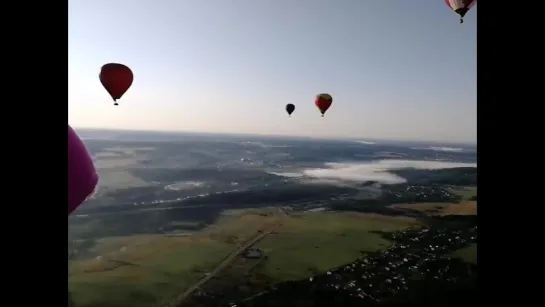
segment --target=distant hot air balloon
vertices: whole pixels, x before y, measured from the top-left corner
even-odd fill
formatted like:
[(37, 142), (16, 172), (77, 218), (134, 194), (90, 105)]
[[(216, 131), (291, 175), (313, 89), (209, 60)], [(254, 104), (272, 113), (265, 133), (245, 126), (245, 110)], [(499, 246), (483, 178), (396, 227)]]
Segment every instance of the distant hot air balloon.
[(477, 0), (445, 0), (445, 2), (453, 11), (459, 15), (460, 15), (460, 23), (463, 23), (463, 19), (466, 13), (476, 4)]
[(92, 195), (97, 185), (98, 177), (91, 157), (82, 141), (71, 127), (68, 125), (68, 215)]
[(295, 105), (290, 103), (288, 104), (287, 104), (285, 108), (289, 116), (292, 116), (290, 115), (294, 112), (295, 108)]
[(128, 89), (129, 89), (133, 82), (133, 74), (130, 68), (122, 64), (116, 63), (109, 63), (102, 66), (99, 76), (100, 81), (104, 87), (110, 95), (114, 101), (114, 106), (119, 104), (115, 101), (121, 98)]
[(325, 113), (330, 107), (333, 101), (333, 99), (331, 95), (326, 93), (322, 93), (317, 95), (315, 101), (315, 105), (317, 106), (321, 113), (323, 118)]

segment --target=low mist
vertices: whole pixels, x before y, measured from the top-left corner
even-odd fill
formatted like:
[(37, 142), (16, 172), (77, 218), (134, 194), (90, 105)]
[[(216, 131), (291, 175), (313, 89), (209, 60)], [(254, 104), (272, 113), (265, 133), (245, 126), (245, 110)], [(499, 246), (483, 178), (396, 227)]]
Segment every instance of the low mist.
[(302, 171), (305, 176), (322, 179), (334, 180), (338, 182), (355, 181), (359, 182), (374, 181), (384, 184), (396, 184), (408, 182), (405, 178), (389, 172), (390, 170), (407, 169), (428, 169), (432, 170), (437, 169), (455, 168), (464, 167), (476, 167), (477, 163), (457, 163), (451, 162), (429, 161), (401, 160), (382, 160), (366, 163), (326, 163), (326, 168), (309, 169)]

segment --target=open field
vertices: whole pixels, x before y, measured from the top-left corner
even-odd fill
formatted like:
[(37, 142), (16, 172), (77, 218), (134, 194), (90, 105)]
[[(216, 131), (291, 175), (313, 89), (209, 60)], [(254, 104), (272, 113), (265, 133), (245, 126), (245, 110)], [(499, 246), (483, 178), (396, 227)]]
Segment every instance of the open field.
[(75, 261), (70, 264), (69, 288), (76, 306), (127, 306), (127, 302), (131, 302), (131, 306), (149, 306), (160, 302), (165, 299), (169, 300), (183, 289), (203, 276), (204, 272), (211, 269), (232, 250), (233, 246), (204, 237), (176, 237), (148, 236), (144, 238), (138, 236), (120, 240), (116, 242), (127, 246), (125, 251), (108, 254), (98, 259), (83, 261)]
[(455, 193), (462, 197), (462, 201), (469, 200), (473, 197), (476, 196), (477, 196), (477, 187), (475, 186), (469, 186), (465, 187), (459, 187), (454, 190)]
[(239, 257), (200, 288), (190, 300), (184, 302), (184, 306), (201, 306), (200, 295), (207, 296), (203, 293), (221, 293), (229, 297), (247, 297), (266, 290), (268, 286), (275, 283), (290, 280), (304, 279), (353, 261), (360, 257), (364, 253), (387, 248), (391, 243), (372, 231), (393, 231), (421, 225), (415, 219), (406, 217), (393, 217), (374, 214), (347, 212), (291, 212), (282, 220), (282, 224), (273, 231), (252, 246), (260, 249), (264, 254), (260, 259), (250, 259)]
[(127, 306), (129, 301), (132, 307), (162, 304), (170, 301), (183, 290), (196, 282), (215, 267), (241, 244), (256, 234), (277, 222), (279, 214), (266, 216), (250, 214), (244, 215), (231, 214), (222, 218), (218, 223), (207, 228), (201, 232), (188, 236), (142, 235), (126, 237), (108, 238), (99, 241), (93, 249), (100, 256), (91, 260), (69, 261), (69, 287), (75, 306)]
[[(188, 236), (144, 235), (139, 236), (108, 238), (99, 241), (93, 249), (99, 256), (94, 259), (69, 261), (69, 290), (75, 306), (157, 306), (167, 303), (213, 270), (230, 254), (247, 241), (281, 223), (279, 228), (254, 245), (266, 252), (266, 259), (247, 261), (250, 265), (237, 266), (243, 271), (254, 271), (266, 276), (267, 282), (303, 278), (353, 260), (363, 252), (384, 248), (390, 244), (378, 235), (368, 232), (374, 230), (396, 230), (419, 224), (414, 219), (402, 217), (394, 218), (372, 214), (323, 212), (317, 213), (293, 213), (287, 216), (276, 208), (246, 212), (241, 210), (227, 212), (219, 222), (195, 234)], [(227, 271), (233, 270), (228, 266)]]
[(467, 262), (476, 264), (477, 262), (477, 244), (472, 244), (472, 245), (454, 252), (451, 256), (455, 257), (460, 258)]
[(282, 226), (273, 234), (267, 236), (254, 246), (266, 252), (267, 260), (261, 263), (259, 271), (270, 278), (275, 282), (305, 278), (354, 260), (361, 256), (362, 252), (376, 251), (387, 247), (391, 243), (377, 235), (369, 232), (374, 230), (389, 231), (394, 231), (417, 225), (417, 221), (411, 218), (403, 217), (391, 217), (374, 214), (370, 214), (346, 212), (315, 212), (298, 214), (286, 220)]
[(395, 209), (406, 209), (419, 211), (434, 215), (477, 215), (477, 201), (468, 200), (477, 195), (477, 187), (459, 187), (461, 188), (456, 188), (454, 192), (462, 197), (462, 200), (458, 203), (427, 203), (405, 204), (397, 204), (389, 206)]
[(431, 214), (432, 215), (477, 215), (477, 202), (469, 201), (465, 201), (458, 203), (430, 203), (408, 204), (404, 204), (392, 205), (391, 208), (402, 209), (406, 209), (419, 211)]

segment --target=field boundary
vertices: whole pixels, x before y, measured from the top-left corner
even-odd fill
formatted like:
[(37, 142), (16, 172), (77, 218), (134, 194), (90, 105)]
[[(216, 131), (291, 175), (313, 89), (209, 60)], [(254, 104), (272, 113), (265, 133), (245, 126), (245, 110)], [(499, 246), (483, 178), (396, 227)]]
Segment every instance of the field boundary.
[(280, 221), (279, 223), (273, 226), (268, 230), (257, 234), (252, 238), (245, 243), (230, 254), (213, 270), (208, 274), (202, 278), (196, 283), (189, 287), (172, 301), (164, 305), (163, 307), (178, 307), (182, 305), (183, 301), (187, 298), (196, 290), (220, 272), (227, 267), (236, 259), (246, 250), (257, 243), (261, 240), (267, 235), (273, 232), (284, 224)]

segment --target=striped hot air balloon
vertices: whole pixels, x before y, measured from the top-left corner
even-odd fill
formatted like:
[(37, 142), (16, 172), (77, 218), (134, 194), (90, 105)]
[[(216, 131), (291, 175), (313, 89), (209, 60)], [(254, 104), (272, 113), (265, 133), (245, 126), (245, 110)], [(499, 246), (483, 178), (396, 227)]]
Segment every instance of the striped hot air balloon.
[(464, 17), (471, 8), (476, 4), (477, 0), (445, 0), (445, 2), (454, 12), (460, 16), (460, 23), (463, 23), (463, 19)]

